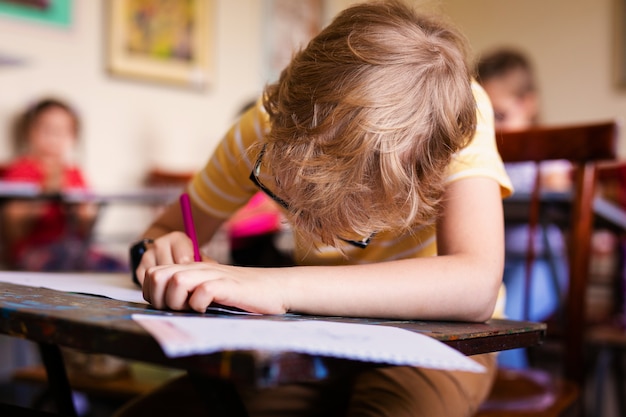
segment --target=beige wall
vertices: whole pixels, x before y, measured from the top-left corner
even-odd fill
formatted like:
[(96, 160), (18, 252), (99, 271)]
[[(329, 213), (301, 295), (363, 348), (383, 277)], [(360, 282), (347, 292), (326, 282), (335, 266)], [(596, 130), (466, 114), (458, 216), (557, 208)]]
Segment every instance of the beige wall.
[[(105, 71), (104, 54), (104, 0), (75, 0), (73, 24), (70, 29), (56, 29), (37, 24), (17, 21), (0, 16), (0, 53), (22, 57), (28, 63), (23, 67), (0, 68), (0, 136), (0, 161), (11, 156), (6, 134), (10, 117), (19, 109), (44, 94), (56, 94), (67, 98), (80, 109), (84, 124), (82, 163), (94, 187), (109, 189), (137, 187), (148, 168), (152, 166), (183, 170), (200, 166), (243, 103), (260, 92), (264, 81), (263, 58), (263, 0), (214, 0), (215, 76), (212, 87), (201, 93), (110, 77)], [(612, 74), (614, 25), (614, 0), (414, 0), (428, 8), (444, 11), (468, 36), (476, 53), (500, 44), (514, 45), (524, 48), (534, 60), (543, 96), (543, 117), (546, 124), (622, 117), (626, 112), (626, 92), (615, 87)], [(328, 16), (354, 2), (347, 0), (326, 0)]]
[[(94, 188), (107, 190), (130, 189), (138, 186), (151, 166), (187, 171), (201, 166), (242, 105), (261, 91), (264, 81), (262, 54), (262, 2), (258, 0), (214, 0), (214, 11), (215, 64), (213, 84), (205, 91), (197, 92), (178, 88), (111, 77), (105, 70), (104, 49), (105, 4), (103, 0), (74, 0), (73, 22), (70, 29), (59, 29), (0, 16), (0, 54), (21, 57), (27, 64), (19, 67), (0, 67), (0, 162), (11, 157), (8, 136), (9, 122), (16, 112), (43, 95), (54, 95), (66, 98), (79, 109), (84, 126), (80, 161)], [(144, 227), (152, 213), (133, 208), (106, 209), (100, 225), (103, 229), (136, 232)]]
[[(214, 0), (215, 76), (212, 87), (201, 93), (176, 88), (109, 77), (104, 68), (104, 9), (102, 1), (76, 0), (73, 27), (65, 30), (0, 17), (0, 52), (23, 58), (28, 63), (22, 67), (0, 69), (0, 134), (6, 134), (9, 118), (20, 108), (43, 94), (56, 94), (67, 98), (78, 107), (84, 120), (83, 162), (88, 175), (96, 186), (105, 188), (137, 184), (149, 166), (156, 165), (175, 170), (200, 166), (243, 102), (258, 93), (263, 86), (262, 23), (263, 2), (259, 0)], [(626, 92), (617, 88), (613, 80), (614, 3), (619, 0), (415, 0), (420, 4), (445, 12), (468, 35), (476, 54), (497, 45), (516, 45), (527, 51), (533, 57), (543, 96), (543, 118), (546, 123), (555, 123), (621, 117), (626, 111)], [(353, 2), (345, 0), (327, 0), (327, 13), (331, 15)], [(6, 140), (0, 142), (0, 160), (8, 158), (10, 151)]]
[[(444, 13), (466, 34), (476, 55), (486, 50), (503, 45), (516, 46), (526, 51), (533, 61), (542, 95), (542, 120), (548, 124), (570, 123), (615, 118), (621, 121), (626, 115), (626, 89), (616, 86), (615, 72), (618, 31), (619, 4), (625, 0), (408, 0), (422, 7)], [(626, 155), (626, 138), (622, 138), (621, 154)], [(339, 0), (343, 7), (354, 2), (349, 0)], [(622, 48), (626, 49), (626, 40)]]
[[(8, 117), (23, 106), (44, 94), (53, 94), (68, 98), (79, 109), (84, 123), (83, 164), (93, 183), (99, 187), (132, 186), (140, 181), (148, 166), (157, 165), (172, 169), (187, 169), (200, 166), (216, 140), (232, 120), (239, 107), (249, 98), (258, 94), (262, 86), (261, 59), (261, 3), (256, 0), (216, 1), (214, 10), (215, 64), (213, 85), (203, 92), (109, 77), (105, 69), (104, 54), (104, 6), (102, 1), (76, 0), (72, 27), (66, 30), (46, 27), (41, 25), (0, 18), (0, 52), (21, 57), (28, 63), (24, 67), (0, 69), (0, 133), (6, 133)], [(0, 145), (0, 158), (7, 156), (9, 151), (5, 140)]]
[(445, 0), (444, 10), (462, 28), (469, 38), (476, 53), (501, 45), (509, 45), (521, 47), (530, 55), (536, 68), (543, 99), (543, 120), (548, 123), (572, 122), (610, 118), (622, 118), (626, 111), (626, 91), (618, 89), (614, 82), (613, 66), (615, 62), (613, 51), (616, 28), (613, 22), (614, 6), (619, 0), (472, 0)]

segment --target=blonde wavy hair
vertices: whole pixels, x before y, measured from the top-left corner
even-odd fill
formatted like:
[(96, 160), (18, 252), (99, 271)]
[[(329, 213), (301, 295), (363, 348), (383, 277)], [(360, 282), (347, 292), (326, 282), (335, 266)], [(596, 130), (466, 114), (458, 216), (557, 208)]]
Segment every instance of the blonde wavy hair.
[(360, 239), (376, 232), (391, 230), (407, 230), (418, 224), (429, 224), (436, 220), (444, 186), (443, 179), (452, 155), (468, 143), (476, 127), (476, 105), (471, 88), (471, 75), (467, 59), (467, 44), (464, 37), (453, 27), (432, 17), (421, 15), (397, 0), (359, 4), (346, 9), (302, 50), (296, 54), (277, 82), (266, 87), (263, 101), (272, 125), (262, 162), (275, 178), (273, 192), (288, 203), (295, 231), (308, 240), (338, 246), (342, 239)]

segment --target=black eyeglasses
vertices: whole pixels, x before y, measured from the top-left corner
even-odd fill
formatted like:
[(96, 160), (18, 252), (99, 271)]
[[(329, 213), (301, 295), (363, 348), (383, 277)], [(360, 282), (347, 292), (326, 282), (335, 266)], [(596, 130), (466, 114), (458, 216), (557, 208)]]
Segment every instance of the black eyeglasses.
[[(260, 151), (249, 178), (258, 188), (279, 205), (288, 211), (292, 212), (290, 205), (284, 200), (277, 196), (262, 183), (259, 177), (262, 158), (265, 152), (266, 145), (265, 143)], [(339, 239), (347, 243), (362, 249), (367, 247), (375, 233), (372, 233), (370, 236), (359, 241), (340, 238)]]

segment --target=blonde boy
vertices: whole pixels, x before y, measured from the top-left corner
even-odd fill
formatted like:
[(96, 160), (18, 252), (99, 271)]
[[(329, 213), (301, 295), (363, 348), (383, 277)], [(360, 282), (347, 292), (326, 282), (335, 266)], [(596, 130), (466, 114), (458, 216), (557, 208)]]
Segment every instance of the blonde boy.
[[(282, 205), (296, 235), (295, 262), (301, 266), (290, 268), (245, 268), (194, 261), (191, 243), (184, 233), (179, 207), (173, 204), (143, 235), (153, 240), (136, 271), (146, 298), (157, 308), (203, 312), (212, 301), (266, 314), (301, 313), (415, 319), (482, 321), (491, 318), (498, 298), (503, 264), (503, 229), (501, 197), (510, 187), (494, 142), (492, 111), (482, 89), (474, 84), (466, 61), (466, 46), (462, 35), (445, 23), (420, 15), (400, 2), (369, 2), (347, 8), (294, 58), (276, 84), (268, 86), (262, 100), (231, 129), (206, 166), (189, 185), (199, 239), (207, 242), (221, 223), (260, 188)], [(349, 381), (289, 386), (271, 390), (240, 392), (252, 415), (447, 416), (470, 416), (488, 392), (495, 364), (490, 354), (475, 358), (491, 370), (484, 375), (400, 367), (364, 373)], [(186, 404), (188, 413), (203, 412), (187, 383), (181, 379), (157, 394), (128, 408), (127, 413), (166, 411), (165, 398), (173, 398), (172, 410)]]

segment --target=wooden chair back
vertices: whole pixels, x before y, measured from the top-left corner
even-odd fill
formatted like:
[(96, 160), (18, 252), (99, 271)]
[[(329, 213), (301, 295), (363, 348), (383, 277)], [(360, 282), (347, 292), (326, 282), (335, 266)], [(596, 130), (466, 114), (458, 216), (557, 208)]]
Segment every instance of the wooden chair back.
[[(598, 162), (616, 159), (617, 137), (617, 127), (615, 122), (608, 122), (556, 127), (538, 127), (523, 131), (496, 134), (497, 146), (504, 162), (539, 162), (553, 160), (567, 160), (571, 162), (574, 172), (568, 235), (568, 254), (569, 282), (565, 300), (564, 321), (562, 325), (564, 353), (563, 370), (564, 378), (550, 378), (550, 374), (529, 370), (499, 370), (491, 394), (475, 417), (517, 417), (530, 416), (557, 417), (563, 416), (574, 410), (581, 411), (583, 406), (581, 394), (584, 382), (583, 337), (585, 317), (585, 303), (589, 269), (593, 220), (593, 202), (598, 174)], [(531, 235), (539, 216), (540, 182), (537, 176), (531, 197), (529, 221)], [(531, 253), (533, 238), (528, 242)]]
[(147, 174), (144, 182), (146, 186), (167, 187), (184, 187), (192, 179), (194, 172), (192, 171), (169, 171), (157, 168), (152, 168)]
[[(498, 134), (496, 139), (499, 151), (504, 162), (567, 160), (571, 162), (574, 170), (570, 227), (568, 235), (568, 251), (569, 283), (565, 301), (564, 334), (565, 339), (564, 376), (580, 384), (583, 382), (583, 327), (585, 320), (585, 302), (588, 279), (593, 221), (593, 202), (598, 174), (598, 162), (617, 159), (617, 126), (614, 121), (608, 122), (557, 127), (538, 127), (523, 131)], [(533, 192), (533, 200), (539, 199), (539, 193)], [(536, 205), (538, 201), (531, 201), (531, 206)]]

